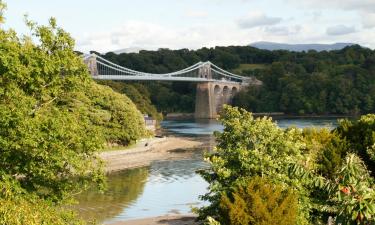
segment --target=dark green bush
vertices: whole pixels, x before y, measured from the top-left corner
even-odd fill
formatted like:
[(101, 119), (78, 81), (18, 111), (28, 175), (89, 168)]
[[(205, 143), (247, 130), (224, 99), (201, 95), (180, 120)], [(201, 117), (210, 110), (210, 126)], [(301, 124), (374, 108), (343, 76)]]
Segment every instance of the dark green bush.
[(337, 129), (336, 129), (343, 139), (346, 139), (349, 145), (350, 149), (360, 156), (364, 161), (374, 177), (375, 173), (375, 114), (370, 114), (362, 116), (357, 120), (353, 121), (347, 120), (341, 120)]

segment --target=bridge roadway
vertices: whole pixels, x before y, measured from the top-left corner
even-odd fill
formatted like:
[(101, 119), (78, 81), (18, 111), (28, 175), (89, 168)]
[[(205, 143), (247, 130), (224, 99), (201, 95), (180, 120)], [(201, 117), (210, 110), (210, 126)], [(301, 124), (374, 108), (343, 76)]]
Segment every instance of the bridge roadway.
[(147, 76), (143, 75), (141, 76), (127, 75), (94, 75), (93, 78), (99, 80), (108, 80), (129, 81), (169, 81), (174, 82), (172, 81), (189, 82), (217, 82), (238, 84), (239, 82), (226, 80), (224, 79), (221, 80), (204, 78), (200, 77), (185, 77), (167, 76), (163, 76), (151, 75)]

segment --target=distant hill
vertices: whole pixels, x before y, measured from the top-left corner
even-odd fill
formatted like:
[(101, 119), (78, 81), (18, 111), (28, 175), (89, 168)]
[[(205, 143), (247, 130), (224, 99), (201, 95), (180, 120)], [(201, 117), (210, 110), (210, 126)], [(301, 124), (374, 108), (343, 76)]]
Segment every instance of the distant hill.
[(270, 50), (286, 50), (299, 52), (311, 50), (321, 51), (325, 51), (338, 50), (345, 48), (345, 47), (355, 45), (354, 43), (344, 43), (324, 44), (287, 44), (283, 43), (267, 42), (255, 42), (251, 44), (250, 45), (250, 46), (261, 49)]
[(139, 51), (143, 50), (142, 48), (134, 47), (130, 48), (127, 48), (114, 51), (112, 52), (116, 54), (129, 53), (139, 53)]

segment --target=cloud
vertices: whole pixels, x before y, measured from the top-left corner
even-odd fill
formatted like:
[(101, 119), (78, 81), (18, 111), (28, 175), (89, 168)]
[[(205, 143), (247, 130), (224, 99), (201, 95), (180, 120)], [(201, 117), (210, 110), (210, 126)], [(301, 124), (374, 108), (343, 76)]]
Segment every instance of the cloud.
[(316, 11), (312, 13), (312, 17), (314, 21), (318, 21), (321, 17), (322, 16), (322, 12), (320, 11)]
[(282, 36), (289, 35), (290, 33), (289, 28), (284, 26), (280, 27), (266, 27), (265, 30), (266, 32), (274, 35), (278, 35)]
[(294, 35), (300, 32), (302, 28), (300, 25), (297, 25), (289, 27), (285, 26), (277, 26), (267, 27), (263, 30), (266, 30), (264, 31), (272, 35), (281, 36)]
[[(251, 42), (250, 41), (246, 32), (240, 29), (234, 24), (228, 24), (223, 26), (223, 24), (207, 25), (193, 25), (189, 27), (176, 27), (164, 26), (154, 23), (139, 21), (128, 21), (118, 28), (100, 33), (94, 33), (82, 38), (78, 38), (77, 45), (77, 49), (81, 51), (87, 52), (91, 50), (102, 52), (112, 51), (125, 48), (138, 47), (143, 49), (154, 50), (161, 48), (168, 48), (172, 49), (187, 48), (194, 49), (206, 46), (207, 47), (213, 47), (219, 45), (245, 45)], [(260, 39), (260, 34), (253, 35), (251, 36)]]
[(208, 13), (205, 11), (198, 11), (190, 10), (186, 12), (185, 11), (185, 16), (191, 18), (197, 18), (199, 19), (208, 17)]
[[(128, 21), (116, 28), (84, 35), (77, 34), (77, 50), (84, 52), (92, 50), (100, 52), (116, 51), (116, 50), (136, 47), (141, 49), (154, 50), (161, 48), (179, 49), (184, 48), (195, 49), (203, 47), (207, 47), (237, 45), (246, 45), (253, 42), (260, 41), (267, 41), (289, 43), (321, 43), (350, 42), (362, 44), (365, 46), (375, 47), (375, 33), (370, 29), (365, 29), (354, 33), (352, 32), (357, 30), (353, 27), (340, 25), (332, 27), (328, 29), (313, 23), (309, 23), (296, 25), (277, 25), (260, 27), (256, 27), (252, 29), (243, 29), (235, 22), (211, 24), (192, 24), (189, 26), (179, 26), (173, 27), (152, 22), (138, 21)], [(352, 35), (343, 35), (351, 31)]]
[(369, 29), (374, 28), (375, 26), (375, 13), (362, 13), (361, 16), (362, 20), (362, 24), (364, 28)]
[(332, 26), (327, 28), (326, 30), (326, 34), (328, 35), (335, 36), (344, 35), (356, 32), (356, 30), (354, 26), (336, 25), (337, 26)]
[(268, 25), (274, 25), (280, 23), (282, 20), (282, 18), (278, 17), (270, 17), (261, 12), (253, 12), (251, 13), (245, 17), (238, 20), (238, 23), (239, 27), (246, 29), (251, 28)]
[(320, 0), (310, 0), (306, 1), (296, 0), (284, 0), (287, 2), (308, 7), (309, 8), (314, 8), (325, 9), (329, 8), (334, 9), (355, 10), (369, 12), (375, 12), (375, 1), (373, 0)]

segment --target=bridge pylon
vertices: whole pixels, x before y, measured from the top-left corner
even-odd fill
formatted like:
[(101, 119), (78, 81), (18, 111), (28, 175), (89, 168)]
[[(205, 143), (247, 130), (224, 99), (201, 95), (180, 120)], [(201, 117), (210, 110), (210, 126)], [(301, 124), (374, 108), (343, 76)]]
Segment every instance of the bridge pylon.
[(91, 75), (94, 77), (99, 75), (99, 71), (98, 71), (96, 55), (90, 55), (90, 56), (84, 59), (84, 63), (86, 64)]
[(195, 114), (195, 118), (200, 119), (212, 119), (218, 117), (222, 109), (224, 104), (231, 104), (234, 96), (241, 89), (247, 87), (240, 83), (217, 81), (211, 81), (207, 82), (197, 83), (196, 95)]
[(212, 79), (211, 64), (209, 63), (205, 63), (199, 68), (198, 75), (199, 78)]

